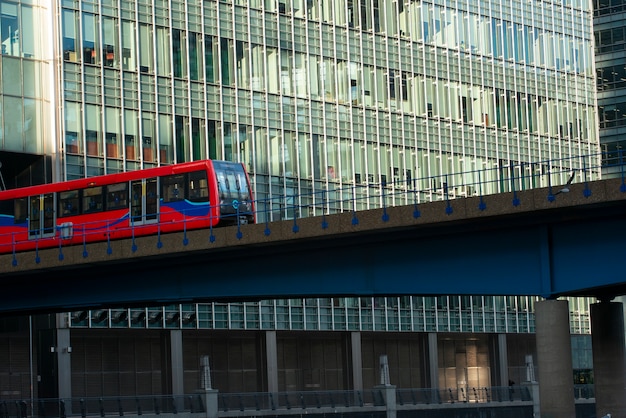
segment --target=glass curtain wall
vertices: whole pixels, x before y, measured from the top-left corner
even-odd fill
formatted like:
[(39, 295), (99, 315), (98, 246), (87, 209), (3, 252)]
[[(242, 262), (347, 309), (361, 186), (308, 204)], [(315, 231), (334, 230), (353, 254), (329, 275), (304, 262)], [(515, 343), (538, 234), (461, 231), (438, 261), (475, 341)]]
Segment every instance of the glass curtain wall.
[(0, 150), (13, 152), (43, 155), (54, 153), (52, 126), (50, 119), (51, 88), (47, 76), (50, 70), (50, 57), (46, 36), (49, 27), (47, 17), (51, 11), (48, 2), (12, 0), (14, 1), (0, 0), (0, 40), (1, 44), (0, 69)]
[[(386, 199), (398, 204), (545, 186), (565, 181), (573, 170), (589, 179), (597, 173), (582, 173), (598, 165), (598, 137), (595, 122), (595, 87), (591, 26), (592, 12), (586, 2), (570, 1), (559, 4), (516, 1), (501, 5), (465, 0), (448, 6), (426, 1), (350, 0), (291, 2), (123, 0), (119, 2), (63, 2), (58, 22), (62, 32), (64, 109), (77, 106), (86, 113), (77, 121), (69, 110), (64, 113), (65, 140), (66, 178), (207, 158), (237, 160), (248, 166), (258, 199), (271, 198), (263, 214), (271, 220), (319, 214), (328, 211), (377, 207)], [(94, 136), (91, 125), (120, 130)]]

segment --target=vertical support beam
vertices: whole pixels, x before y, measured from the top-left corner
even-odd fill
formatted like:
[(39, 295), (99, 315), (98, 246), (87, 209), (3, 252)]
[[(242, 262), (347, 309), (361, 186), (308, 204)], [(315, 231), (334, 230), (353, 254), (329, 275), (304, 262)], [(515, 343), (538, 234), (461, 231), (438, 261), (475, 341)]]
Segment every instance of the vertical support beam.
[(351, 347), (352, 369), (353, 390), (363, 390), (362, 363), (362, 355), (361, 332), (351, 332)]
[(575, 409), (570, 330), (569, 323), (569, 313), (568, 300), (542, 300), (535, 303), (537, 352), (538, 360), (538, 375), (540, 398), (541, 417), (568, 418), (575, 417)]
[(381, 385), (374, 387), (379, 390), (380, 390), (382, 395), (385, 402), (386, 410), (386, 418), (396, 418), (397, 416), (396, 390), (396, 386), (392, 385)]
[(277, 354), (277, 344), (276, 331), (270, 330), (265, 332), (265, 340), (267, 376), (267, 392), (274, 393), (278, 392), (278, 377)]
[(172, 389), (172, 395), (185, 395), (184, 386), (184, 377), (183, 358), (182, 335), (182, 330), (170, 330), (170, 350)]
[(596, 416), (601, 417), (610, 413), (613, 417), (626, 417), (626, 398), (625, 394), (626, 380), (624, 314), (622, 303), (603, 301), (591, 305), (591, 321), (594, 380), (596, 403)]
[[(56, 331), (56, 343), (57, 367), (58, 398), (67, 399), (72, 397), (71, 376), (71, 354), (72, 350), (70, 336), (70, 329), (63, 325), (59, 325)], [(57, 314), (56, 324), (64, 324), (64, 314)]]
[(428, 358), (429, 370), (430, 388), (435, 389), (439, 389), (439, 381), (438, 358), (438, 341), (436, 333), (428, 333), (428, 355), (425, 357)]
[(218, 390), (212, 389), (207, 389), (201, 393), (203, 400), (205, 408), (205, 414), (206, 418), (218, 418), (219, 413), (218, 406), (218, 394), (219, 394)]
[[(508, 351), (506, 334), (497, 334), (497, 341), (498, 363), (499, 376), (500, 382), (495, 383), (500, 386), (508, 386), (510, 382), (508, 370)], [(516, 382), (514, 383), (518, 384), (521, 382)]]

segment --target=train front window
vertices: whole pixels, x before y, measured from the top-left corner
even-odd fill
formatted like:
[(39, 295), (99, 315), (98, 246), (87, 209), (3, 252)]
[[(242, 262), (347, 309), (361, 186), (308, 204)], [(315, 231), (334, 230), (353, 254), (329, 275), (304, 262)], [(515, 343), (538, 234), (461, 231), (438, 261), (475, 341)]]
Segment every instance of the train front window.
[(166, 176), (161, 178), (161, 187), (162, 191), (161, 195), (164, 203), (173, 202), (177, 201), (184, 200), (185, 196), (185, 176), (181, 174), (179, 175)]
[(92, 213), (104, 210), (103, 209), (103, 187), (95, 187), (83, 190), (82, 209), (84, 214)]
[(59, 217), (74, 216), (79, 214), (79, 190), (72, 190), (72, 191), (59, 192), (58, 215)]
[(242, 165), (236, 163), (217, 161), (213, 162), (217, 178), (219, 192), (220, 192), (220, 200), (237, 199), (240, 201), (250, 200), (251, 197), (246, 174)]
[(189, 173), (189, 185), (188, 189), (189, 195), (188, 199), (192, 202), (204, 202), (208, 201), (209, 192), (208, 191), (208, 185), (206, 173), (205, 171), (198, 171)]

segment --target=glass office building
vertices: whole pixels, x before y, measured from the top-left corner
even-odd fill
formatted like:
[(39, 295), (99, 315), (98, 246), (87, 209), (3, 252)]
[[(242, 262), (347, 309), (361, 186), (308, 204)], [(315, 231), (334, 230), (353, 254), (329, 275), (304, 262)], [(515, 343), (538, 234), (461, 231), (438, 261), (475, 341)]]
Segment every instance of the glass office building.
[[(248, 167), (257, 199), (276, 199), (262, 216), (270, 220), (288, 218), (293, 200), (312, 209), (300, 216), (322, 214), (314, 193), (340, 188), (368, 197), (357, 209), (379, 206), (381, 186), (393, 192), (411, 187), (419, 191), (419, 200), (438, 199), (442, 175), (449, 175), (445, 189), (454, 196), (477, 195), (477, 181), (496, 180), (480, 193), (544, 186), (564, 180), (574, 170), (599, 166), (599, 150), (592, 8), (582, 0), (553, 1), (269, 0), (0, 0), (2, 52), (0, 94), (0, 159), (21, 155), (50, 157), (49, 182), (208, 158), (242, 161)], [(524, 355), (534, 353), (533, 299), (523, 297), (409, 297), (401, 298), (346, 298), (187, 305), (157, 308), (76, 312), (58, 316), (53, 334), (68, 335), (72, 345), (71, 386), (72, 395), (139, 394), (196, 390), (198, 357), (207, 352), (222, 359), (225, 346), (231, 355), (216, 365), (218, 388), (227, 391), (345, 389), (376, 384), (377, 355), (393, 351), (391, 376), (400, 387), (508, 385), (505, 375), (518, 383), (523, 379)], [(589, 334), (588, 299), (571, 301), (573, 334)], [(171, 384), (164, 345), (182, 350), (183, 388)], [(579, 338), (576, 370), (589, 370), (589, 337)], [(268, 382), (266, 349), (274, 353), (273, 381)], [(351, 369), (357, 352), (363, 358), (360, 382)], [(7, 356), (24, 348), (22, 338)], [(398, 205), (410, 197), (396, 193)], [(349, 204), (339, 198), (337, 210)], [(56, 378), (42, 373), (42, 382)]]
[(623, 153), (626, 146), (626, 54), (626, 3), (622, 0), (605, 1), (601, 0), (594, 0), (594, 31), (596, 43), (596, 62), (600, 135), (604, 159), (604, 172), (608, 175), (621, 175), (620, 170), (610, 166), (622, 161), (624, 157)]
[[(596, 167), (596, 161), (566, 160), (573, 156), (590, 156), (598, 151), (593, 53), (592, 11), (584, 1), (548, 2), (440, 2), (376, 0), (258, 0), (211, 1), (189, 0), (1, 1), (2, 64), (2, 150), (59, 157), (52, 176), (61, 180), (206, 158), (237, 160), (247, 164), (258, 197), (307, 196), (314, 191), (365, 184), (385, 184), (392, 189), (409, 183), (418, 190), (433, 190), (432, 177), (451, 173), (472, 172), (449, 181), (457, 186), (449, 191), (456, 195), (475, 194), (475, 173), (488, 168), (485, 176), (513, 178), (520, 184), (505, 187), (547, 186), (546, 176), (552, 169)], [(502, 191), (500, 187), (483, 193)]]

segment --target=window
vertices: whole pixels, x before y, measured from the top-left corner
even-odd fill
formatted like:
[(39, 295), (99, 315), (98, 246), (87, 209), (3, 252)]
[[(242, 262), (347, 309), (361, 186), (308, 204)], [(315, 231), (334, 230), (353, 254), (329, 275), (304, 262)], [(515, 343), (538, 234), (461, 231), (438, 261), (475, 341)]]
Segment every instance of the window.
[(163, 177), (161, 180), (162, 190), (161, 195), (164, 203), (173, 202), (177, 201), (184, 200), (185, 196), (185, 176), (181, 174), (182, 175), (175, 175)]
[(73, 191), (60, 192), (58, 198), (58, 217), (74, 216), (79, 214), (79, 190), (71, 190)]
[(82, 213), (85, 214), (97, 212), (103, 210), (103, 187), (92, 187), (94, 188), (85, 189), (83, 192), (82, 207)]
[(0, 201), (0, 214), (9, 217), (14, 216), (14, 201), (12, 200), (3, 200), (5, 201)]
[(120, 183), (107, 186), (106, 201), (106, 209), (109, 210), (123, 209), (128, 207), (128, 183)]
[(204, 202), (208, 201), (208, 184), (206, 174), (206, 172), (202, 171), (197, 171), (189, 174), (189, 200), (192, 202)]
[(26, 222), (28, 215), (28, 206), (26, 198), (20, 198), (15, 200), (14, 207), (14, 220), (15, 224)]

